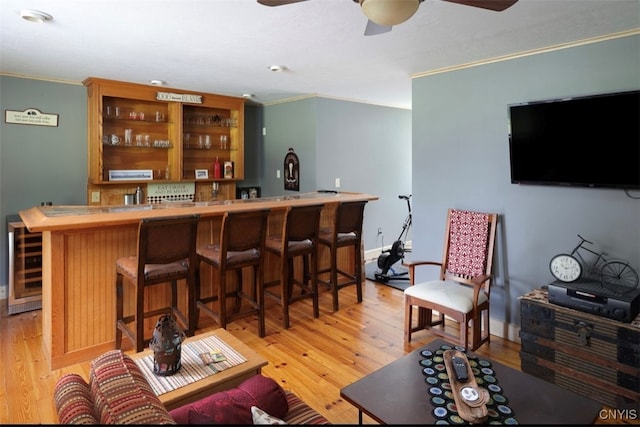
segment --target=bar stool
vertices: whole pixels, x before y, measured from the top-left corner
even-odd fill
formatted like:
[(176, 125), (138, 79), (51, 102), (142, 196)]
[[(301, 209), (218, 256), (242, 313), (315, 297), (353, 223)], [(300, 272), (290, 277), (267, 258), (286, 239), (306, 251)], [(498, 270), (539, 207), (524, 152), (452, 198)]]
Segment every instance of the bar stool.
[[(263, 284), (264, 280), (264, 256), (268, 214), (270, 209), (251, 211), (226, 212), (223, 216), (219, 243), (199, 246), (197, 250), (199, 266), (196, 273), (196, 309), (192, 320), (197, 327), (200, 310), (217, 322), (223, 329), (230, 322), (238, 318), (254, 314), (258, 315), (258, 333), (260, 337), (265, 337), (264, 296)], [(202, 262), (211, 266), (213, 270), (212, 281), (213, 294), (209, 296), (202, 296), (200, 266)], [(244, 267), (251, 267), (253, 275), (252, 279), (252, 295), (243, 290), (243, 271)], [(236, 272), (237, 282), (234, 290), (229, 290), (227, 284), (227, 272)], [(227, 298), (234, 298), (234, 312), (228, 313)], [(242, 310), (241, 304), (243, 300), (248, 301), (252, 308)], [(215, 311), (211, 303), (217, 301), (218, 311)]]
[[(336, 208), (333, 227), (320, 229), (319, 243), (327, 247), (329, 251), (330, 262), (329, 267), (319, 270), (319, 274), (329, 273), (329, 281), (317, 280), (331, 289), (333, 300), (333, 312), (337, 311), (339, 307), (338, 296), (338, 290), (350, 285), (356, 285), (358, 303), (362, 302), (362, 230), (364, 210), (367, 201), (357, 201), (353, 202), (340, 202)], [(339, 266), (338, 259), (338, 249), (351, 247), (353, 251), (353, 273)]]
[[(265, 283), (265, 295), (273, 298), (281, 305), (283, 313), (283, 325), (286, 330), (290, 327), (289, 305), (297, 301), (309, 298), (312, 299), (314, 319), (319, 317), (319, 305), (317, 276), (318, 264), (318, 240), (320, 224), (320, 216), (324, 205), (298, 206), (288, 207), (283, 222), (282, 234), (267, 237), (265, 249), (279, 258), (281, 265), (279, 279)], [(299, 279), (295, 277), (295, 260), (302, 258), (302, 273)], [(268, 289), (279, 284), (280, 291), (276, 293)], [(295, 293), (294, 286), (301, 292)]]
[[(144, 336), (144, 319), (158, 314), (171, 314), (181, 323), (187, 335), (192, 336), (195, 330), (194, 325), (184, 313), (178, 308), (177, 281), (183, 279), (187, 281), (188, 290), (187, 297), (187, 308), (190, 316), (195, 310), (195, 269), (197, 265), (196, 246), (197, 230), (199, 214), (185, 216), (141, 219), (138, 228), (138, 246), (136, 255), (117, 258), (116, 263), (116, 324), (115, 345), (117, 350), (121, 348), (123, 334), (133, 343), (137, 352), (141, 352), (151, 339)], [(163, 283), (171, 283), (171, 301), (169, 306), (145, 311), (145, 288)], [(134, 314), (124, 316), (124, 285), (125, 281), (134, 294), (130, 300), (135, 302)], [(132, 322), (136, 327), (129, 327)]]

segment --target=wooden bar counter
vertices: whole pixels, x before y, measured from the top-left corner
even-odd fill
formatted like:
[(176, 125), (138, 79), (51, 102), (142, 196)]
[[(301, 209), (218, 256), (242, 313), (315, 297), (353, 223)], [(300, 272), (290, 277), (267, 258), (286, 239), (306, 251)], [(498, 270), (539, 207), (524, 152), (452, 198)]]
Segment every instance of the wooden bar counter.
[[(359, 193), (313, 193), (264, 198), (117, 206), (54, 206), (34, 207), (20, 212), (21, 218), (30, 231), (42, 232), (43, 254), (42, 341), (50, 370), (89, 360), (115, 347), (115, 261), (118, 257), (135, 254), (137, 243), (137, 226), (142, 218), (164, 217), (188, 214), (199, 214), (198, 245), (218, 240), (222, 215), (227, 211), (248, 210), (268, 208), (272, 211), (269, 220), (269, 234), (280, 232), (285, 207), (294, 205), (325, 204), (321, 220), (323, 226), (331, 225), (335, 208), (340, 201), (377, 200), (377, 196)], [(146, 298), (150, 305), (167, 298), (169, 288), (156, 291), (154, 286)], [(266, 258), (265, 275), (273, 274), (277, 267)], [(152, 330), (155, 319), (149, 319), (148, 331)], [(327, 256), (321, 254), (320, 263), (326, 262)], [(207, 273), (203, 271), (203, 283), (207, 283)]]

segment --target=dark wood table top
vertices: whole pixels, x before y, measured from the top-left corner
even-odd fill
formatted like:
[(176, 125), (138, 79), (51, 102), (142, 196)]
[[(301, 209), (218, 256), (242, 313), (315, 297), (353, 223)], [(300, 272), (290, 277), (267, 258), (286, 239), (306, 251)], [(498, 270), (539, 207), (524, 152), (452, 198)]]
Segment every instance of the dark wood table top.
[[(420, 361), (425, 358), (421, 353), (422, 350), (438, 350), (443, 345), (452, 345), (442, 340), (438, 339), (341, 389), (340, 396), (378, 422), (386, 424), (433, 424), (436, 420), (432, 412), (434, 408), (430, 400), (429, 387), (425, 380)], [(508, 405), (513, 412), (513, 417), (521, 424), (593, 424), (603, 406), (597, 402), (530, 375), (513, 369), (482, 356), (476, 355), (479, 359), (490, 361), (495, 374), (494, 375), (508, 400)]]

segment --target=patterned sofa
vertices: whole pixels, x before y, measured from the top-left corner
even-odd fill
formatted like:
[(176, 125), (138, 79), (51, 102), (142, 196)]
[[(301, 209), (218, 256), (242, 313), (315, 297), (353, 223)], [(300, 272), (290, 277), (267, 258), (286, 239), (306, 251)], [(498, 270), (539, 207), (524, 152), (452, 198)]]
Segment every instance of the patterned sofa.
[(250, 424), (257, 423), (316, 424), (330, 424), (327, 420), (291, 392), (283, 389), (272, 379), (262, 375), (255, 375), (234, 388), (216, 393), (168, 412), (153, 391), (143, 374), (133, 360), (119, 349), (105, 353), (91, 362), (89, 383), (77, 374), (66, 374), (57, 381), (54, 391), (54, 401), (60, 424)]

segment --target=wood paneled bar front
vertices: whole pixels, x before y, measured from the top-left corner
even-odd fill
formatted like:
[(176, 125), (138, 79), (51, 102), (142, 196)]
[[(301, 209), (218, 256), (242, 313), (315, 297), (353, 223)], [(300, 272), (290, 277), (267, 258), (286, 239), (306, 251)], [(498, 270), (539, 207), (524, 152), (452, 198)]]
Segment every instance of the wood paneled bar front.
[[(139, 221), (144, 218), (163, 217), (199, 213), (198, 244), (218, 241), (222, 215), (228, 211), (270, 208), (269, 234), (281, 232), (284, 211), (288, 206), (318, 204), (324, 204), (321, 220), (322, 226), (331, 226), (335, 209), (340, 201), (377, 200), (377, 196), (360, 193), (331, 193), (315, 192), (310, 193), (263, 198), (114, 206), (40, 206), (20, 211), (21, 218), (30, 231), (42, 232), (43, 253), (42, 340), (50, 371), (89, 360), (115, 347), (115, 261), (118, 257), (135, 254), (137, 242), (137, 229)], [(169, 294), (169, 287), (151, 287), (145, 299), (150, 306), (159, 305)], [(267, 256), (265, 274), (277, 274), (277, 264)], [(348, 263), (349, 254), (340, 254), (340, 263)], [(320, 254), (320, 264), (328, 262), (328, 254)], [(208, 275), (203, 266), (202, 283), (208, 283)], [(155, 319), (149, 319), (147, 330), (152, 331)]]

